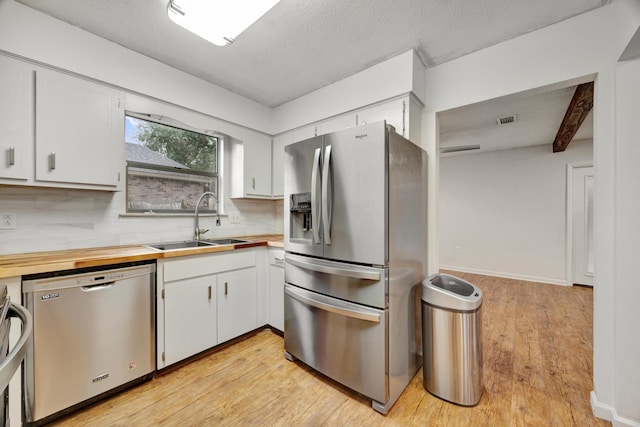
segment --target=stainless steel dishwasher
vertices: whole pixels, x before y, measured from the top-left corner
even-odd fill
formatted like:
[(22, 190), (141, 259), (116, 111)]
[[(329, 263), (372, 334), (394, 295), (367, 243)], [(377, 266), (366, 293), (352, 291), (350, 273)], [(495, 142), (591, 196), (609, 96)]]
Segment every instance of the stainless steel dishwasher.
[(24, 304), (33, 317), (33, 340), (26, 357), (24, 372), (26, 422), (31, 425), (43, 424), (136, 383), (149, 379), (153, 376), (155, 356), (155, 264), (122, 264), (104, 269), (70, 270), (54, 274), (26, 276), (22, 279)]

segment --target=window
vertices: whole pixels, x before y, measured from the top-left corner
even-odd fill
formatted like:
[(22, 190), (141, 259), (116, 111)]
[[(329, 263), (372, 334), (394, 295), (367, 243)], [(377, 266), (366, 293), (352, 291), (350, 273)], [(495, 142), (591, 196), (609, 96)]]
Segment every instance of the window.
[[(208, 191), (218, 195), (219, 179), (218, 180), (219, 146), (221, 142), (220, 137), (181, 128), (127, 115), (125, 128), (126, 136), (127, 183), (127, 213), (172, 213), (193, 212), (198, 199), (203, 192)], [(215, 213), (218, 208), (214, 199), (209, 197), (200, 206), (201, 212)]]

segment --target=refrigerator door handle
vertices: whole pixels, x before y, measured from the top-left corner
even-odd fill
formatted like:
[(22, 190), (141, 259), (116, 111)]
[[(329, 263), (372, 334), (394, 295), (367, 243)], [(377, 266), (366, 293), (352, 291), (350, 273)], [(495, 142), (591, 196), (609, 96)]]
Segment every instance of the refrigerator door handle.
[(358, 310), (324, 302), (317, 300), (305, 295), (305, 292), (294, 288), (289, 285), (287, 285), (284, 292), (291, 297), (307, 305), (343, 316), (376, 323), (380, 323), (380, 314), (376, 313), (372, 313), (364, 310)]
[(332, 210), (333, 206), (329, 206), (329, 186), (330, 188), (329, 182), (331, 178), (330, 171), (330, 161), (332, 149), (332, 145), (327, 145), (325, 149), (322, 179), (322, 215), (324, 238), (324, 243), (331, 246)]
[(320, 214), (317, 208), (318, 204), (317, 190), (318, 176), (320, 171), (321, 153), (321, 148), (317, 148), (315, 151), (312, 170), (311, 194), (312, 218), (312, 243), (318, 244), (321, 243), (319, 231), (320, 225)]
[(338, 267), (326, 264), (321, 261), (313, 261), (307, 260), (295, 255), (287, 254), (286, 257), (286, 262), (304, 269), (315, 271), (323, 273), (348, 277), (352, 278), (377, 281), (381, 280), (381, 276), (380, 272), (360, 269), (353, 267)]

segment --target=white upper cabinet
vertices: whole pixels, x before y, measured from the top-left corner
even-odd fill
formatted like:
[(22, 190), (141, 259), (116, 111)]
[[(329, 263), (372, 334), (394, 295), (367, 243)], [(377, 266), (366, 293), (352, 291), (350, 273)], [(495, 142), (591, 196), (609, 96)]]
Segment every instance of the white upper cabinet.
[(408, 94), (403, 96), (377, 104), (362, 108), (354, 112), (347, 113), (324, 120), (318, 121), (310, 125), (292, 130), (293, 142), (301, 141), (318, 135), (322, 135), (340, 130), (384, 120), (395, 128), (396, 133), (413, 140), (419, 138), (420, 128), (420, 121), (422, 105), (414, 96)]
[(328, 119), (320, 122), (316, 124), (316, 131), (317, 135), (322, 135), (341, 130), (357, 126), (356, 119), (356, 114), (344, 114), (339, 116)]
[(33, 88), (34, 74), (33, 68), (24, 63), (0, 56), (0, 182), (10, 184), (22, 184), (31, 177), (33, 157), (33, 100), (34, 92)]
[(318, 135), (317, 130), (317, 125), (313, 125), (300, 128), (293, 130), (293, 142), (297, 142), (311, 138)]
[(416, 143), (420, 143), (422, 104), (415, 96), (407, 95), (406, 96), (360, 110), (357, 114), (357, 121), (358, 125), (362, 125), (378, 121), (384, 120), (395, 128), (396, 133)]
[(272, 171), (271, 138), (267, 135), (249, 130), (244, 130), (240, 136), (240, 142), (234, 146), (232, 150), (231, 169), (231, 198), (271, 198), (271, 177)]
[(420, 122), (422, 105), (412, 95), (406, 95), (386, 102), (366, 107), (356, 111), (344, 114), (314, 123), (277, 136), (273, 141), (273, 157), (272, 164), (273, 174), (272, 178), (273, 184), (273, 197), (283, 197), (283, 170), (284, 146), (320, 135), (370, 123), (384, 120), (395, 128), (395, 132), (419, 144), (421, 129)]
[(93, 187), (116, 190), (119, 184), (123, 165), (124, 133), (124, 116), (123, 95), (119, 92), (107, 87), (50, 70), (43, 69), (36, 72), (36, 168), (35, 179), (42, 183), (62, 183), (86, 185)]
[(89, 189), (119, 191), (124, 187), (124, 109), (122, 93), (107, 87), (75, 77), (0, 55), (0, 184)]
[(284, 178), (283, 174), (284, 164), (284, 147), (294, 142), (293, 141), (293, 133), (286, 133), (274, 137), (272, 144), (272, 196), (275, 198), (281, 198), (284, 194)]
[(248, 131), (244, 142), (245, 148), (244, 152), (245, 158), (245, 172), (244, 170), (245, 183), (244, 187), (246, 196), (258, 196), (271, 197), (271, 140), (268, 136), (254, 132)]
[(369, 107), (357, 112), (357, 124), (362, 125), (384, 120), (395, 128), (396, 133), (408, 137), (407, 134), (408, 122), (407, 105), (408, 97), (405, 97)]

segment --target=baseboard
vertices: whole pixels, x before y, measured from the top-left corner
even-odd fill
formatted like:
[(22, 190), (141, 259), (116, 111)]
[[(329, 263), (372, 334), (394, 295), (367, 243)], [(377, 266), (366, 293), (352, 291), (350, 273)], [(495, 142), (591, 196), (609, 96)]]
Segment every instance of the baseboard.
[(593, 414), (598, 418), (610, 421), (614, 427), (640, 427), (640, 422), (619, 416), (615, 408), (611, 406), (598, 401), (595, 391), (591, 391), (590, 396), (590, 401)]
[(565, 286), (568, 286), (566, 280), (553, 279), (549, 278), (533, 276), (521, 275), (517, 274), (477, 269), (457, 266), (441, 265), (439, 269), (456, 271), (468, 273), (479, 274), (489, 276), (513, 279), (532, 282)]

